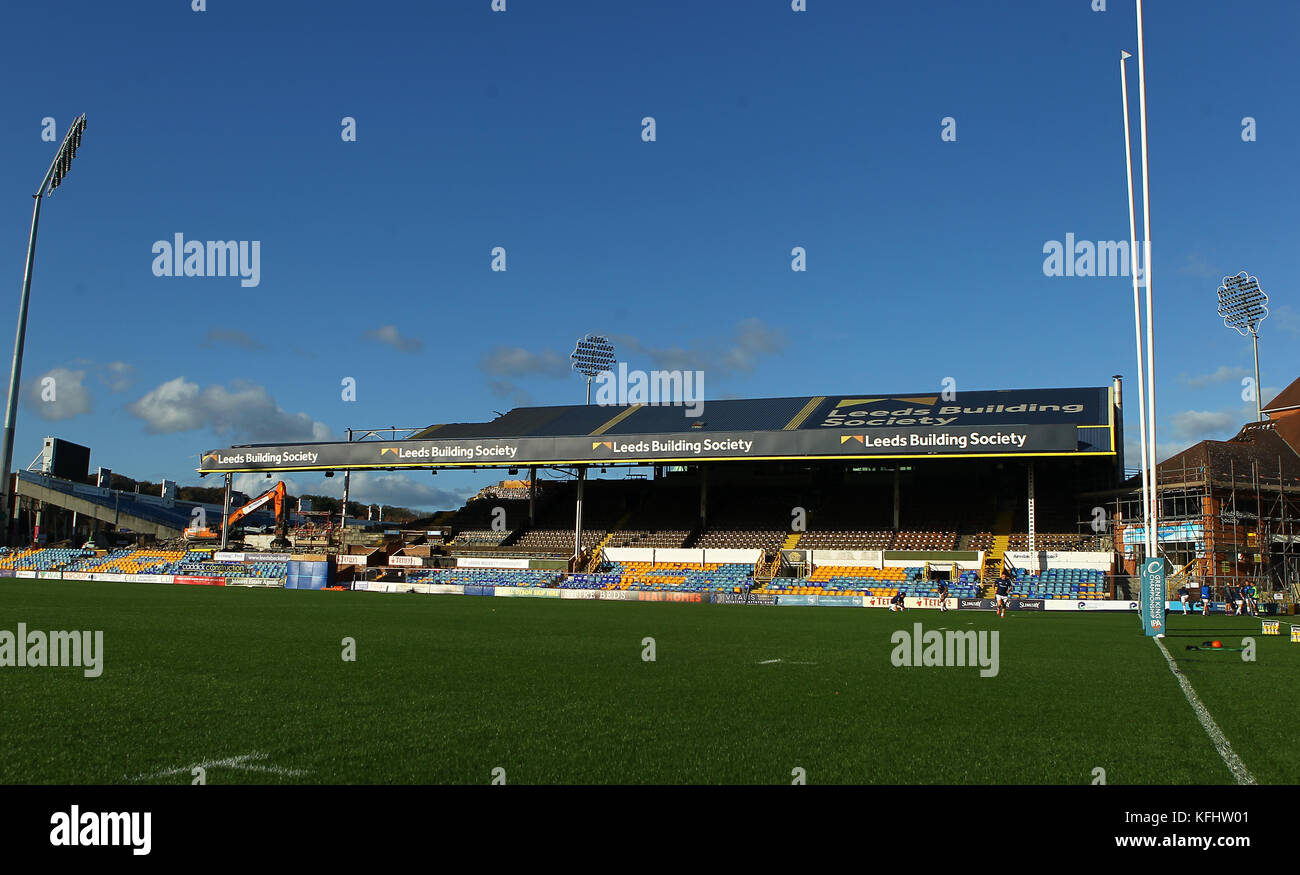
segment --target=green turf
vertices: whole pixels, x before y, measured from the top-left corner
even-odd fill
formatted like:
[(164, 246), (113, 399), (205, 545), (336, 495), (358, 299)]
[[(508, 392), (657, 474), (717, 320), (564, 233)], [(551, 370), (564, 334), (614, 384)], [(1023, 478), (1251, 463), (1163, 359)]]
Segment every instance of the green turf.
[[(189, 783), (191, 764), (254, 754), (246, 763), (298, 773), (209, 767), (207, 783), (488, 783), (499, 766), (510, 783), (790, 783), (793, 768), (805, 769), (807, 783), (1091, 783), (1094, 768), (1105, 768), (1108, 784), (1233, 782), (1154, 643), (1140, 635), (1134, 615), (1012, 613), (1001, 622), (992, 613), (714, 606), (0, 580), (0, 629), (104, 630), (104, 675), (92, 680), (69, 668), (0, 668), (0, 783)], [(1300, 665), (1300, 645), (1260, 636), (1256, 619), (1174, 617), (1167, 645), (1258, 781), (1300, 783), (1292, 730), (1299, 716), (1293, 685)], [(890, 634), (918, 622), (927, 628), (1000, 630), (1000, 672), (982, 679), (975, 668), (894, 667)], [(1215, 636), (1236, 647), (1247, 633), (1257, 640), (1258, 660), (1243, 664), (1239, 654), (1184, 652), (1184, 644)], [(356, 639), (357, 661), (341, 660), (343, 637)], [(656, 638), (656, 662), (641, 659), (645, 636)]]

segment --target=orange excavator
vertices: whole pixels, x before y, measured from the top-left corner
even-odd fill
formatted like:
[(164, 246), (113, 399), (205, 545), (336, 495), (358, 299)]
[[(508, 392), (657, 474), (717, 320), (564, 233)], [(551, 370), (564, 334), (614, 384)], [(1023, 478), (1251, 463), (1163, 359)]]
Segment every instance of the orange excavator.
[[(272, 488), (231, 513), (225, 527), (231, 530), (244, 518), (262, 508), (269, 502), (274, 501), (275, 526), (274, 530), (275, 536), (270, 545), (276, 549), (288, 548), (290, 544), (286, 536), (287, 528), (286, 503), (286, 487), (282, 480)], [(213, 540), (220, 537), (220, 526), (215, 532), (211, 527), (203, 526), (184, 529), (184, 537), (188, 540)]]

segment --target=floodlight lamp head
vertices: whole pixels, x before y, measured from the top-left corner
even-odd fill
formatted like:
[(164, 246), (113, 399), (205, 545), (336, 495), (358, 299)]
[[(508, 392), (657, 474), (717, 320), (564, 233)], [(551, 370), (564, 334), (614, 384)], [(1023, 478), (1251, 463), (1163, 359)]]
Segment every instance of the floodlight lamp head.
[(595, 334), (588, 334), (577, 341), (574, 351), (571, 355), (571, 366), (574, 371), (592, 377), (611, 369), (615, 361), (614, 345), (606, 338)]
[(1257, 335), (1258, 326), (1268, 315), (1268, 296), (1260, 287), (1257, 278), (1244, 271), (1234, 276), (1225, 277), (1218, 291), (1219, 306), (1218, 311), (1226, 326), (1234, 329), (1244, 336)]

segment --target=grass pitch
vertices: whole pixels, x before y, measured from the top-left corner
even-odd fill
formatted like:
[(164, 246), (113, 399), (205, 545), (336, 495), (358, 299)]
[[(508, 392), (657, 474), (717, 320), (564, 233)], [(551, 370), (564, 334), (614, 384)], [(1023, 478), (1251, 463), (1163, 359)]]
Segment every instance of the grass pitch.
[[(1134, 615), (1013, 613), (1000, 622), (993, 613), (714, 606), (0, 580), (0, 630), (104, 630), (104, 674), (88, 679), (76, 668), (0, 667), (0, 783), (191, 783), (194, 765), (205, 767), (207, 783), (489, 783), (500, 768), (510, 784), (560, 783), (787, 784), (803, 768), (807, 783), (1090, 784), (1101, 767), (1109, 784), (1234, 782), (1155, 644), (1141, 635)], [(1258, 782), (1300, 784), (1300, 757), (1292, 740), (1300, 715), (1293, 680), (1300, 675), (1300, 647), (1283, 637), (1263, 637), (1257, 619), (1171, 615), (1166, 646)], [(999, 674), (983, 679), (974, 667), (894, 667), (890, 634), (919, 622), (926, 629), (999, 630)], [(1241, 654), (1186, 651), (1184, 645), (1214, 638), (1236, 647), (1246, 635), (1256, 639), (1256, 662), (1243, 662)], [(355, 639), (356, 661), (343, 661), (343, 638)], [(655, 638), (655, 662), (643, 661), (645, 637)]]

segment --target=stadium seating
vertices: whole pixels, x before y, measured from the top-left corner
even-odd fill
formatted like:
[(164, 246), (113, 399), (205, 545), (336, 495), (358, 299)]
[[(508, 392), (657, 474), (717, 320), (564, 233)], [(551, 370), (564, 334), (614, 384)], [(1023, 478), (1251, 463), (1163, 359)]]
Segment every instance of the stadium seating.
[(0, 555), (0, 568), (29, 571), (42, 571), (61, 570), (86, 557), (94, 555), (93, 551), (64, 548), (42, 548), (40, 549), (25, 549)]
[(412, 570), (406, 574), (405, 581), (409, 583), (477, 585), (522, 587), (551, 587), (557, 584), (562, 573), (555, 570), (526, 569), (456, 568), (425, 568)]
[(571, 575), (560, 587), (565, 588), (707, 593), (714, 592), (743, 593), (752, 586), (752, 566), (742, 563), (733, 563), (629, 562), (611, 564), (609, 568), (599, 573)]
[(185, 555), (185, 551), (175, 550), (123, 548), (99, 557), (92, 556), (75, 562), (65, 570), (84, 572), (135, 574), (152, 574), (167, 573), (164, 569), (180, 561)]
[[(823, 565), (818, 567), (806, 578), (777, 578), (760, 591), (764, 592), (809, 595), (854, 595), (889, 598), (901, 591), (907, 597), (934, 597), (938, 595), (938, 580), (924, 581), (924, 569), (918, 565), (906, 568), (892, 567), (880, 569), (859, 566)], [(974, 598), (978, 587), (978, 571), (965, 571), (959, 580), (949, 582), (949, 596), (953, 598)]]
[[(555, 555), (572, 555), (574, 542), (574, 529), (535, 529), (527, 532), (514, 542), (513, 547), (522, 551), (531, 551)], [(606, 534), (605, 529), (583, 529), (581, 542), (583, 551), (590, 549), (600, 542)]]
[(450, 543), (455, 546), (498, 546), (512, 534), (508, 531), (476, 530), (466, 530), (457, 533)]
[(758, 549), (771, 550), (779, 548), (785, 539), (786, 531), (769, 529), (759, 530), (749, 529), (745, 530), (731, 529), (717, 530), (711, 529), (701, 534), (689, 547), (693, 548), (714, 549)]
[(887, 550), (892, 542), (894, 533), (889, 530), (866, 531), (862, 530), (847, 530), (845, 531), (809, 531), (802, 534), (798, 545), (800, 549), (851, 550)]
[(1015, 569), (1012, 595), (1030, 598), (1082, 600), (1110, 598), (1105, 571), (1076, 568), (1058, 568), (1045, 570), (1041, 575), (1033, 575), (1025, 569)]

